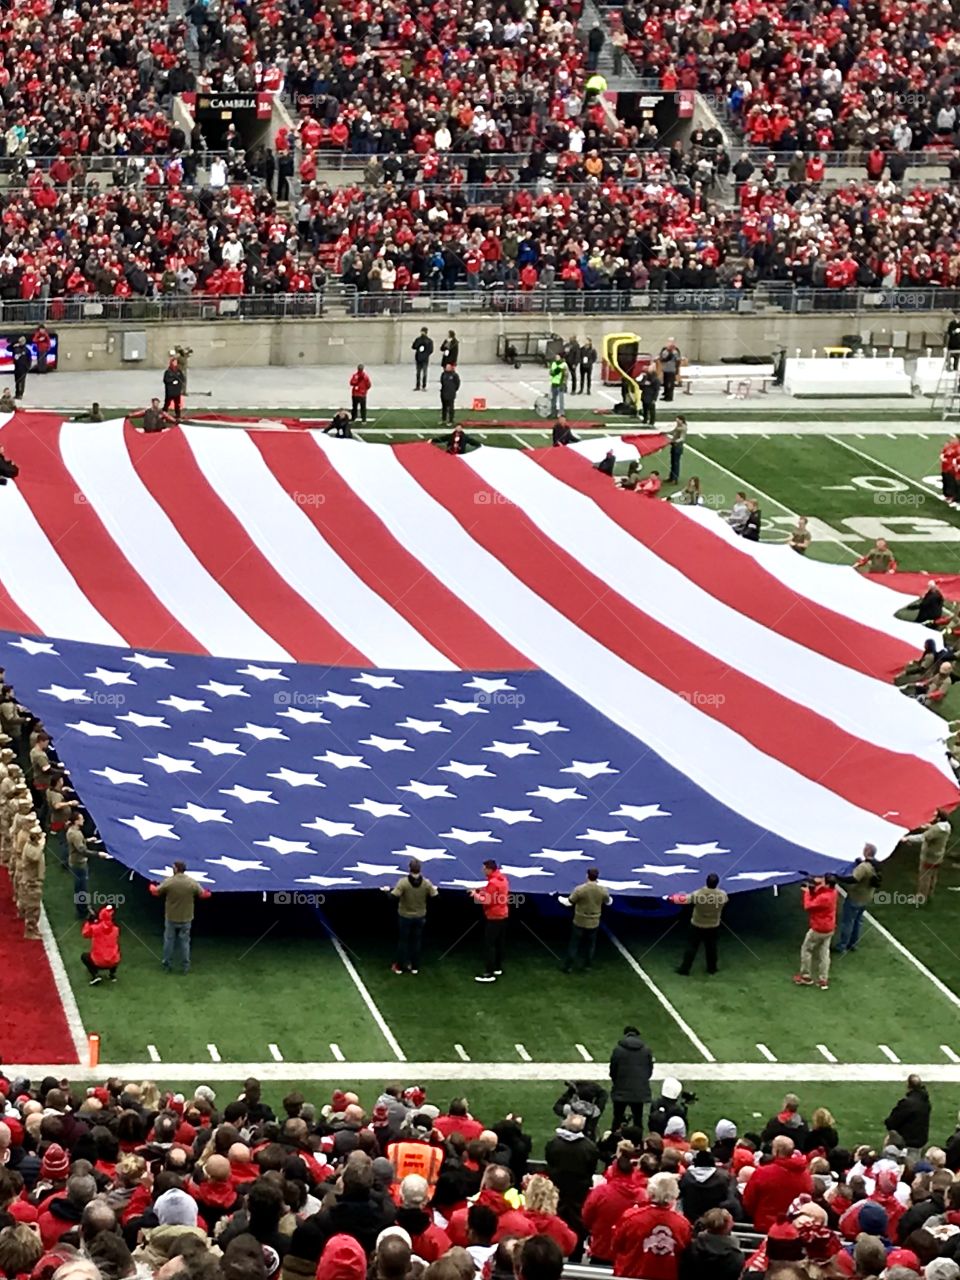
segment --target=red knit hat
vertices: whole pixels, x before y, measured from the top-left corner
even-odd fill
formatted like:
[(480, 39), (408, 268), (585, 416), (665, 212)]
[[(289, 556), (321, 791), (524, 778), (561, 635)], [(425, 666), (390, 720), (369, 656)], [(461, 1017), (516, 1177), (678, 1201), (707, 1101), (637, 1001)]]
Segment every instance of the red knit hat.
[(11, 1146), (21, 1146), (23, 1142), (25, 1133), (24, 1126), (19, 1117), (11, 1115), (2, 1117), (2, 1122), (6, 1124), (11, 1133)]
[(43, 1181), (65, 1181), (69, 1175), (70, 1169), (70, 1159), (63, 1147), (56, 1143), (51, 1143), (42, 1158), (39, 1178)]
[(333, 1091), (331, 1102), (334, 1113), (343, 1111), (348, 1104), (346, 1093), (342, 1090), (338, 1089)]
[(919, 1258), (912, 1250), (905, 1248), (893, 1248), (887, 1256), (886, 1268), (891, 1269), (897, 1265), (913, 1271), (918, 1275), (922, 1275), (922, 1268)]
[(774, 1223), (769, 1230), (766, 1241), (766, 1249), (767, 1257), (770, 1261), (779, 1260), (802, 1260), (804, 1256), (803, 1242), (796, 1226), (784, 1218)]

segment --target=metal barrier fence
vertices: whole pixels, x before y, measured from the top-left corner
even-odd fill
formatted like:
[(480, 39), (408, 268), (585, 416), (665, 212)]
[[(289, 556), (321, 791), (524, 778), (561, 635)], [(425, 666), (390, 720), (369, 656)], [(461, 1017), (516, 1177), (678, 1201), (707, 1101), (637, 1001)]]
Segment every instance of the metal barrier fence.
[(613, 315), (639, 318), (646, 314), (773, 314), (844, 313), (856, 318), (960, 309), (960, 288), (833, 289), (796, 287), (771, 283), (744, 290), (730, 288), (657, 290), (569, 290), (560, 285), (525, 292), (500, 286), (480, 288), (459, 287), (451, 291), (364, 293), (335, 281), (320, 291), (291, 294), (162, 296), (154, 298), (79, 297), (0, 302), (0, 325), (10, 328), (77, 323), (120, 323), (128, 325), (214, 321), (303, 320), (323, 318), (399, 318), (404, 316)]

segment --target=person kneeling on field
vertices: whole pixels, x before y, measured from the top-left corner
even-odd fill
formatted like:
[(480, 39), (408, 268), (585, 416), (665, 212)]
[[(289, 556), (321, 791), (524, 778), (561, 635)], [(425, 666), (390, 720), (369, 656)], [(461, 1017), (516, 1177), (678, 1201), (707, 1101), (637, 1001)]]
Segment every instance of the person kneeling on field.
[(102, 983), (101, 969), (108, 971), (111, 982), (116, 981), (117, 970), (121, 959), (119, 945), (120, 930), (114, 919), (114, 908), (108, 905), (102, 908), (96, 917), (91, 911), (90, 918), (82, 925), (82, 936), (91, 940), (90, 950), (81, 955), (81, 961), (91, 975), (90, 986)]

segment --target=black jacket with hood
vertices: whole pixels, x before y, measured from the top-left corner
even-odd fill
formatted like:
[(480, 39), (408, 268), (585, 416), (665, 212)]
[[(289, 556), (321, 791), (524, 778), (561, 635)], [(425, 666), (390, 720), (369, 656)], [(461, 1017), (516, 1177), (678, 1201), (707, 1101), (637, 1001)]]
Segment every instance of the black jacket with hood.
[(655, 1063), (652, 1053), (638, 1033), (630, 1032), (623, 1035), (612, 1052), (609, 1068), (612, 1084), (611, 1097), (614, 1102), (627, 1102), (648, 1103), (651, 1098), (650, 1081)]

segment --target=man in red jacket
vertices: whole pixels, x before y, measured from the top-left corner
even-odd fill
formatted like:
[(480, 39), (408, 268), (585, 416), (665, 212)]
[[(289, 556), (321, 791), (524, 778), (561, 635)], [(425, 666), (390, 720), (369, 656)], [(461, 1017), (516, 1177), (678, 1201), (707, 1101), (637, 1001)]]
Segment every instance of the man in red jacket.
[(817, 983), (822, 990), (828, 989), (832, 939), (836, 928), (838, 898), (835, 877), (828, 875), (823, 877), (815, 877), (804, 886), (802, 904), (808, 916), (808, 929), (801, 948), (801, 971), (794, 976), (794, 982), (799, 985), (814, 985), (813, 971), (818, 971)]
[(681, 1257), (692, 1240), (692, 1225), (675, 1208), (679, 1195), (678, 1179), (672, 1174), (660, 1173), (651, 1178), (648, 1187), (649, 1204), (632, 1208), (625, 1213), (613, 1236), (613, 1276), (626, 1276), (641, 1280), (677, 1280)]
[(482, 907), (485, 920), (484, 933), (484, 972), (475, 976), (475, 981), (482, 983), (491, 983), (502, 975), (505, 939), (509, 909), (509, 883), (507, 877), (500, 870), (496, 861), (489, 859), (484, 861), (483, 866), (487, 882), (482, 889), (468, 891), (476, 903)]
[(349, 382), (352, 400), (352, 418), (355, 422), (359, 416), (363, 422), (367, 422), (367, 396), (372, 384), (370, 377), (366, 372), (363, 364), (358, 364), (356, 371), (351, 376)]
[(813, 1182), (804, 1156), (796, 1150), (792, 1139), (783, 1135), (775, 1137), (772, 1144), (772, 1160), (756, 1169), (747, 1183), (742, 1198), (745, 1211), (752, 1219), (756, 1231), (766, 1233), (780, 1215), (785, 1214), (789, 1206), (799, 1194), (813, 1192)]
[(613, 1254), (613, 1237), (620, 1220), (628, 1210), (647, 1203), (646, 1178), (639, 1168), (640, 1153), (629, 1140), (622, 1140), (618, 1145), (616, 1158), (606, 1171), (604, 1181), (591, 1189), (582, 1207), (582, 1219), (590, 1234), (589, 1246), (591, 1262), (602, 1265), (611, 1265)]
[[(470, 1203), (487, 1205), (496, 1215), (498, 1221), (493, 1243), (510, 1236), (525, 1237), (537, 1234), (536, 1223), (525, 1213), (512, 1207), (505, 1195), (512, 1185), (512, 1178), (509, 1168), (501, 1165), (489, 1165), (483, 1175), (478, 1196)], [(468, 1242), (467, 1227), (468, 1206), (454, 1211), (449, 1220), (446, 1230), (453, 1245), (466, 1247)]]
[(100, 911), (97, 917), (86, 920), (82, 927), (82, 936), (91, 940), (90, 951), (81, 954), (81, 961), (91, 975), (90, 985), (97, 985), (103, 981), (99, 971), (103, 969), (108, 971), (111, 982), (116, 981), (116, 973), (120, 962), (119, 937), (120, 930), (114, 921), (114, 910), (112, 906), (105, 906)]

